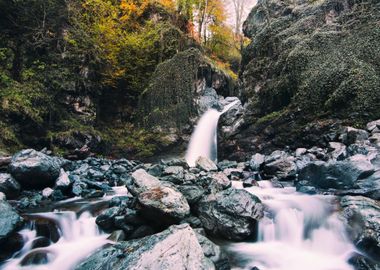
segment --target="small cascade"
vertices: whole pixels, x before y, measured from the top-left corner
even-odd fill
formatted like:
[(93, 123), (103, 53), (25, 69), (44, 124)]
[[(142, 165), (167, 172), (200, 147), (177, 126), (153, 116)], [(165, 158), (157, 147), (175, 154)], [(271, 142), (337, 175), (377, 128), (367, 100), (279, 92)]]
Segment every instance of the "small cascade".
[[(236, 243), (227, 245), (227, 249), (236, 256), (236, 269), (251, 269), (255, 267), (261, 270), (302, 270), (306, 269), (313, 270), (353, 270), (352, 266), (347, 262), (356, 250), (346, 235), (343, 223), (339, 220), (334, 208), (334, 198), (330, 196), (314, 195), (313, 196), (297, 193), (294, 187), (278, 188), (273, 188), (268, 181), (258, 181), (260, 186), (245, 189), (259, 197), (266, 207), (265, 217), (259, 222), (258, 243)], [(235, 183), (236, 188), (240, 186)]]
[(37, 236), (37, 232), (34, 228), (32, 220), (30, 227), (20, 231), (25, 246), (0, 268), (5, 270), (28, 269), (34, 269), (43, 270), (47, 269), (64, 270), (68, 270), (72, 269), (87, 256), (97, 249), (110, 242), (107, 238), (109, 236), (99, 231), (94, 218), (90, 213), (86, 212), (77, 217), (75, 213), (70, 211), (63, 212), (54, 212), (33, 214), (29, 215), (30, 219), (49, 220), (57, 226), (59, 233), (59, 240), (55, 243), (50, 239), (50, 245), (43, 247), (35, 247), (34, 245), (41, 236)]
[(191, 137), (188, 149), (185, 158), (190, 167), (194, 167), (197, 159), (201, 156), (206, 157), (216, 162), (217, 160), (217, 129), (218, 121), (221, 115), (228, 111), (231, 107), (235, 105), (239, 101), (234, 101), (224, 107), (223, 111), (218, 111), (214, 109), (210, 109), (203, 114), (198, 123)]

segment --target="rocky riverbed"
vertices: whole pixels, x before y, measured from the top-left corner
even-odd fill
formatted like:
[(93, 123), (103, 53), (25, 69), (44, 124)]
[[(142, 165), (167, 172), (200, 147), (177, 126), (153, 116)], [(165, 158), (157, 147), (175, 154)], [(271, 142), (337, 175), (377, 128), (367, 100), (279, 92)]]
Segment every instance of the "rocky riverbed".
[[(0, 180), (0, 258), (2, 269), (16, 269), (36, 265), (44, 269), (103, 269), (109, 267), (113, 269), (228, 269), (240, 267), (235, 253), (226, 248), (226, 243), (257, 242), (260, 223), (269, 218), (271, 204), (268, 200), (268, 194), (262, 195), (256, 187), (270, 185), (280, 191), (295, 187), (299, 196), (311, 197), (316, 196), (329, 198), (332, 210), (345, 228), (343, 234), (347, 235), (355, 250), (346, 259), (352, 269), (380, 269), (380, 120), (369, 123), (365, 130), (348, 127), (342, 129), (328, 148), (302, 148), (292, 151), (287, 149), (275, 151), (269, 155), (256, 154), (245, 162), (223, 160), (216, 164), (203, 156), (198, 159), (195, 167), (189, 167), (183, 158), (173, 158), (149, 164), (125, 159), (113, 160), (92, 157), (84, 160), (72, 161), (50, 155), (49, 151), (23, 150), (10, 157), (4, 156), (0, 158), (1, 169)], [(82, 242), (83, 246), (76, 256), (68, 252), (70, 244)], [(254, 265), (250, 265), (248, 269), (281, 269)], [(61, 247), (66, 247), (65, 257)]]

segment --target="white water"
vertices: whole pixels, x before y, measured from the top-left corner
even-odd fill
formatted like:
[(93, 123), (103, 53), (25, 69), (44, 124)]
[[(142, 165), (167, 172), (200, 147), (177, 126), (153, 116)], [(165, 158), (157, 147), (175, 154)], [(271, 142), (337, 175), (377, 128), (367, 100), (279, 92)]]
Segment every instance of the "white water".
[[(332, 196), (308, 195), (297, 193), (294, 188), (274, 188), (268, 185), (268, 181), (260, 181), (260, 187), (254, 187), (246, 189), (260, 198), (266, 207), (266, 215), (259, 223), (259, 238), (257, 243), (238, 243), (229, 245), (228, 249), (238, 257), (238, 265), (235, 269), (250, 269), (255, 266), (262, 270), (354, 270), (347, 261), (356, 250), (345, 234), (345, 228), (332, 207), (334, 205)], [(233, 185), (239, 188), (241, 183)]]
[(239, 101), (235, 101), (225, 106), (223, 110), (220, 112), (214, 109), (210, 109), (203, 114), (198, 123), (191, 137), (187, 152), (185, 157), (187, 162), (190, 167), (194, 167), (196, 164), (196, 160), (200, 157), (206, 157), (216, 162), (217, 160), (217, 129), (218, 121), (221, 115), (226, 112), (234, 105)]
[[(32, 242), (38, 238), (36, 232), (33, 228), (20, 231), (20, 233), (23, 237), (24, 241), (24, 246), (21, 251), (16, 254), (1, 267), (5, 270), (27, 269), (48, 270), (46, 269), (63, 270), (67, 270), (72, 269), (87, 256), (110, 241), (107, 239), (108, 235), (101, 233), (98, 229), (94, 218), (89, 213), (85, 212), (78, 219), (74, 212), (69, 211), (65, 212), (56, 212), (33, 214), (32, 216), (47, 219), (52, 221), (58, 226), (60, 237), (56, 243), (52, 243), (46, 247), (32, 249)], [(33, 254), (47, 254), (47, 258), (48, 262), (46, 264), (21, 266), (21, 262), (26, 258)]]

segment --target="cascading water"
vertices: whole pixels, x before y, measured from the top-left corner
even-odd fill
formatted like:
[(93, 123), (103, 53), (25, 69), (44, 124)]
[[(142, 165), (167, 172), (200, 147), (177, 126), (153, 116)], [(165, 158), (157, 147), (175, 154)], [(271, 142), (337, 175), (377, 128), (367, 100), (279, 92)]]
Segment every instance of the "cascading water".
[[(236, 243), (227, 245), (227, 249), (231, 252), (236, 259), (235, 269), (251, 269), (255, 267), (261, 270), (346, 270), (353, 270), (352, 266), (347, 262), (356, 250), (346, 235), (344, 226), (333, 209), (333, 196), (307, 195), (297, 193), (293, 187), (279, 188), (274, 188), (268, 185), (268, 181), (259, 181), (261, 187), (254, 187), (246, 189), (260, 198), (266, 207), (265, 217), (259, 223), (258, 243)], [(235, 187), (242, 188), (239, 184), (235, 183)]]
[(221, 115), (228, 111), (232, 107), (239, 101), (235, 101), (225, 106), (222, 111), (218, 111), (214, 109), (210, 109), (203, 114), (198, 123), (191, 137), (188, 149), (185, 158), (190, 167), (194, 167), (197, 159), (202, 156), (210, 159), (216, 162), (217, 158), (217, 129), (218, 121)]

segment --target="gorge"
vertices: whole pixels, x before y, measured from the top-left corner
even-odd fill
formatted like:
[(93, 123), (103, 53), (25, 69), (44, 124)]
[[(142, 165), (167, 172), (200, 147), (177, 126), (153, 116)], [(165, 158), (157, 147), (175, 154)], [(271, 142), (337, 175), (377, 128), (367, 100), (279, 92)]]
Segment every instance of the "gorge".
[(9, 270), (27, 269), (88, 270), (118, 269), (211, 270), (380, 270), (380, 90), (380, 2), (376, 0), (258, 0), (242, 26), (243, 35), (225, 25), (226, 13), (220, 0), (124, 0), (120, 1), (86, 0), (28, 0), (24, 1), (0, 0), (0, 269)]

